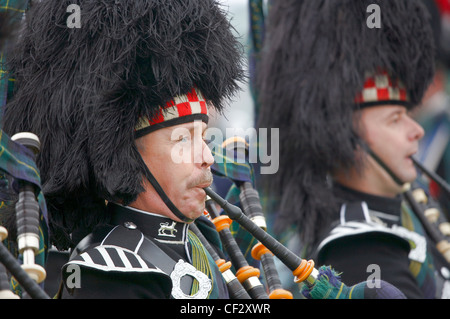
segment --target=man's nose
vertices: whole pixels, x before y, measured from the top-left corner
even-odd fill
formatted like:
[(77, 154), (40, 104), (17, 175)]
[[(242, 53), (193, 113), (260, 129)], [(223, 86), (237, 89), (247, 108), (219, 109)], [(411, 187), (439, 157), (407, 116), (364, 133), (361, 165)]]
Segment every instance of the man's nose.
[(410, 140), (421, 140), (425, 133), (423, 127), (417, 122), (414, 119), (410, 118), (411, 124), (411, 129), (409, 135)]
[(200, 166), (206, 168), (210, 167), (214, 162), (215, 161), (211, 151), (206, 142), (201, 138), (197, 138), (194, 142), (193, 153), (193, 159), (195, 164)]
[(207, 168), (211, 166), (214, 162), (215, 161), (211, 151), (205, 141), (203, 141), (202, 158), (202, 167)]

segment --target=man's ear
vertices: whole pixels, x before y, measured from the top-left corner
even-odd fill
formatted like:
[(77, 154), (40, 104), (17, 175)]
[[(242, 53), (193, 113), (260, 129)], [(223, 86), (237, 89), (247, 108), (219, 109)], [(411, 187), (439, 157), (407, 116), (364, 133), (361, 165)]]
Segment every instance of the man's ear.
[(355, 135), (361, 138), (364, 138), (365, 134), (365, 129), (364, 125), (362, 121), (363, 110), (359, 109), (360, 110), (355, 110), (352, 115), (352, 128)]

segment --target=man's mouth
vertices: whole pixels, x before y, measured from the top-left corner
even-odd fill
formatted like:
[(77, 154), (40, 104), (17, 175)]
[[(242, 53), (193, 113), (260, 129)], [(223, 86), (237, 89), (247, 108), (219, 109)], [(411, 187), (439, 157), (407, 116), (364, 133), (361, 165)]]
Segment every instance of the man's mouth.
[(413, 149), (409, 152), (407, 154), (407, 158), (410, 158), (418, 152), (418, 148), (415, 148)]
[(203, 189), (203, 188), (211, 186), (211, 185), (213, 181), (213, 176), (211, 172), (210, 171), (206, 171), (203, 176), (199, 179), (198, 183), (194, 183), (195, 187)]
[(196, 187), (200, 188), (204, 189), (202, 188), (209, 187), (212, 183), (212, 181), (206, 181), (208, 182), (204, 182), (196, 186)]

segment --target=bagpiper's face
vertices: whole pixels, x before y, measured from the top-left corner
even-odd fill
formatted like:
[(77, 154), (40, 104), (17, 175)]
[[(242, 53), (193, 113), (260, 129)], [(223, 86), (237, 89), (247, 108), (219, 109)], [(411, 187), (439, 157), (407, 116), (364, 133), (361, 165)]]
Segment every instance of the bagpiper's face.
[[(422, 127), (410, 117), (405, 107), (396, 105), (384, 105), (380, 106), (368, 107), (360, 111), (360, 121), (363, 138), (372, 150), (392, 171), (398, 177), (404, 182), (411, 182), (415, 180), (417, 174), (416, 169), (410, 157), (418, 151), (418, 146), (419, 140), (424, 136), (424, 131)], [(376, 172), (378, 175), (379, 188), (384, 188), (385, 194), (398, 192), (401, 188), (391, 179), (381, 167), (372, 160), (369, 160), (369, 167), (372, 167), (372, 172)]]
[[(204, 213), (206, 195), (203, 188), (211, 185), (213, 179), (210, 166), (214, 163), (214, 159), (209, 148), (204, 140), (204, 136), (207, 126), (204, 122), (198, 121), (159, 129), (145, 136), (136, 141), (140, 154), (154, 176), (174, 205), (188, 218), (195, 219)], [(168, 216), (174, 220), (179, 221), (148, 182), (144, 180), (146, 192), (140, 194), (136, 202), (129, 205), (140, 209)]]

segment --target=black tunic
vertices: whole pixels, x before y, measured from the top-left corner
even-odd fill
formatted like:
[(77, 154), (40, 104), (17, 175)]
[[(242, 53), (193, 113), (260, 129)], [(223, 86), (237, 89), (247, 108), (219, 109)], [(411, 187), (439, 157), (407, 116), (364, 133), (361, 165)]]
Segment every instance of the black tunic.
[(410, 270), (412, 245), (416, 248), (420, 264), (426, 267), (432, 267), (425, 258), (429, 253), (425, 236), (419, 233), (412, 234), (417, 242), (410, 246), (411, 238), (405, 238), (401, 232), (408, 232), (401, 225), (401, 209), (402, 202), (401, 198), (386, 198), (363, 193), (340, 186), (336, 186), (336, 195), (344, 200), (341, 210), (336, 216), (336, 222), (329, 233), (318, 246), (316, 259), (318, 264), (332, 265), (338, 272), (342, 272), (342, 281), (349, 285), (368, 280), (375, 266), (380, 270), (381, 279), (391, 283), (403, 292), (407, 298), (434, 298), (435, 288), (433, 280), (429, 280), (420, 287), (417, 279)]
[[(204, 259), (203, 263), (209, 271), (208, 276), (213, 285), (207, 298), (228, 298), (228, 293), (218, 268), (208, 253), (195, 241), (197, 237), (189, 232), (189, 225), (184, 223), (178, 223), (166, 217), (110, 203), (108, 209), (112, 219), (109, 224), (98, 227), (78, 244), (69, 262), (63, 266), (62, 272), (64, 291), (61, 298), (106, 298), (110, 299), (119, 298), (146, 298), (159, 299), (172, 298), (173, 281), (170, 277), (178, 261), (189, 264), (193, 263), (193, 254)], [(213, 224), (201, 216), (195, 223), (198, 227), (210, 241), (213, 247), (221, 254), (219, 238)], [(185, 275), (179, 282), (180, 290), (187, 295), (192, 295), (192, 286), (194, 281), (191, 276)], [(202, 277), (208, 278), (203, 273)]]

